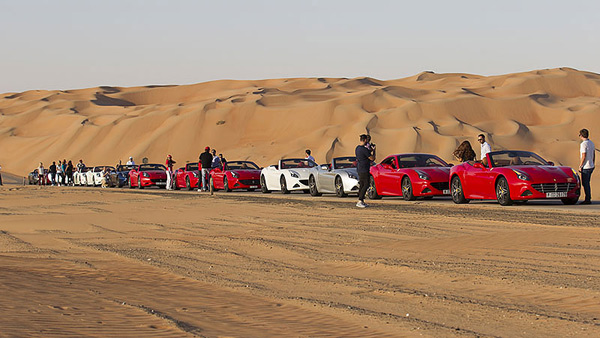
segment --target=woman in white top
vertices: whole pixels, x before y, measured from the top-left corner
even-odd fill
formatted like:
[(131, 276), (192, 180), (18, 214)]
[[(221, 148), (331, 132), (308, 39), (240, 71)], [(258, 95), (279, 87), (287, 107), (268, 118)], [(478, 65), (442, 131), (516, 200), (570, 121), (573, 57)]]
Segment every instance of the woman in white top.
[(38, 181), (39, 185), (45, 185), (44, 173), (44, 169), (45, 170), (42, 162), (40, 162), (38, 169)]

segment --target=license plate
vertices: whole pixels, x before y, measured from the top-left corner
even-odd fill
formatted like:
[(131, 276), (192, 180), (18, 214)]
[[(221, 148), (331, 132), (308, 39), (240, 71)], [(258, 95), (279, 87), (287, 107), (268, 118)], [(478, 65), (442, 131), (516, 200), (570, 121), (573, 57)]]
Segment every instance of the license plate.
[(546, 193), (546, 198), (560, 198), (567, 197), (567, 192), (550, 192)]
[(154, 184), (159, 185), (166, 185), (166, 182), (157, 182)]
[(450, 190), (449, 189), (445, 189), (444, 191), (443, 189), (443, 194), (448, 195), (450, 194)]
[(256, 189), (259, 187), (257, 186), (250, 186), (251, 189)]

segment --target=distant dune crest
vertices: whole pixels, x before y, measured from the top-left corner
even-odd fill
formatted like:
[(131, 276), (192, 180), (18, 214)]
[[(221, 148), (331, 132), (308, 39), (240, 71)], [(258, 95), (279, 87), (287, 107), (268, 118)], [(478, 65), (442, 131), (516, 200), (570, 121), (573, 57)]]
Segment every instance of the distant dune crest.
[(425, 72), (403, 79), (384, 81), (371, 78), (305, 78), (241, 81), (224, 80), (183, 86), (165, 86), (155, 85), (127, 88), (107, 86), (76, 90), (52, 91), (33, 90), (21, 93), (0, 94), (0, 163), (5, 171), (24, 174), (41, 162), (63, 159), (83, 160), (89, 164), (113, 164), (130, 156), (160, 161), (169, 153), (180, 163), (197, 160), (199, 152), (208, 144), (232, 159), (251, 159), (264, 166), (286, 156), (302, 156), (304, 149), (311, 148), (319, 162), (329, 161), (331, 157), (352, 154), (359, 134), (369, 132), (378, 146), (380, 158), (391, 153), (419, 151), (438, 154), (452, 163), (451, 153), (459, 142), (466, 139), (472, 141), (478, 153), (477, 134), (486, 134), (494, 149), (518, 148), (535, 151), (550, 160), (575, 167), (577, 163), (578, 129), (585, 127), (590, 129), (592, 139), (600, 140), (600, 75), (567, 68), (560, 68), (488, 77), (469, 74), (440, 74)]

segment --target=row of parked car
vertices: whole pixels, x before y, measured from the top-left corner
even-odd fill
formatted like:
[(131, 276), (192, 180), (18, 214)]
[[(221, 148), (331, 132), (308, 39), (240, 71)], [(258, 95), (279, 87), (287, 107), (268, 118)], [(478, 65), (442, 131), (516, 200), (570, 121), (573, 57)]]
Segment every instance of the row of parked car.
[[(502, 205), (510, 205), (516, 202), (525, 202), (532, 199), (559, 199), (565, 204), (574, 204), (579, 200), (581, 186), (579, 174), (570, 167), (556, 166), (533, 152), (505, 150), (488, 153), (484, 161), (470, 161), (455, 165), (449, 164), (437, 156), (430, 154), (404, 154), (390, 155), (378, 164), (372, 164), (370, 171), (370, 185), (366, 195), (371, 199), (379, 199), (385, 196), (400, 196), (407, 200), (430, 199), (436, 196), (450, 196), (456, 204), (468, 203), (472, 199), (496, 200)], [(313, 196), (332, 194), (342, 197), (359, 192), (359, 187), (356, 157), (336, 157), (328, 164), (319, 165), (308, 159), (298, 158), (282, 159), (276, 164), (263, 168), (250, 161), (228, 161), (223, 166), (210, 170), (209, 185), (215, 190), (245, 190), (252, 191), (259, 189), (264, 193), (279, 191), (285, 194), (295, 191), (302, 191)], [(74, 174), (75, 185), (97, 186), (101, 184), (103, 171), (106, 167), (110, 173), (107, 180), (108, 186), (136, 188), (155, 186), (165, 188), (167, 183), (166, 168), (161, 164), (143, 164), (132, 166), (99, 166), (86, 168)], [(189, 163), (174, 172), (174, 189), (197, 189), (201, 178), (197, 163)], [(30, 174), (30, 184), (36, 184), (38, 175), (36, 170)]]

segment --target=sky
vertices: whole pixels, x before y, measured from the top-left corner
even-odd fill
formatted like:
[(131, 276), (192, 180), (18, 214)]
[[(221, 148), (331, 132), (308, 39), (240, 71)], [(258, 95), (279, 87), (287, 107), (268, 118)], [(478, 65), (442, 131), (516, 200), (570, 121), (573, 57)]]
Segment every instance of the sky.
[(600, 73), (600, 1), (569, 1), (539, 0), (467, 1), (303, 0), (230, 0), (183, 0), (155, 1), (151, 0), (89, 1), (0, 0), (0, 93), (17, 92), (33, 89), (73, 89), (104, 85), (127, 86), (158, 84), (189, 84), (221, 79), (255, 79), (301, 77), (349, 77), (368, 76), (380, 79), (396, 79), (428, 71), (439, 73), (454, 72), (493, 75), (565, 66)]

